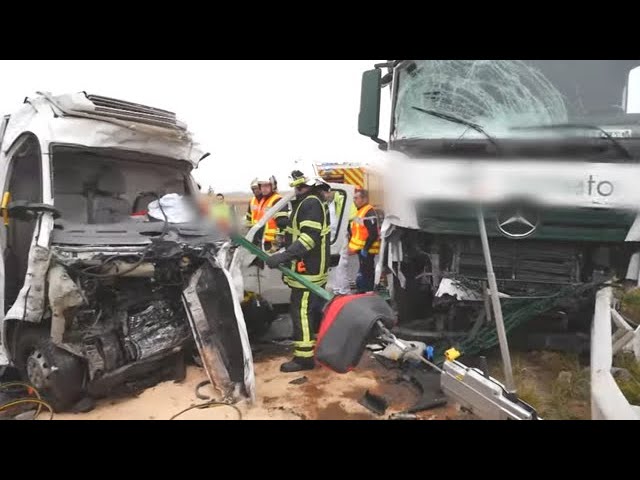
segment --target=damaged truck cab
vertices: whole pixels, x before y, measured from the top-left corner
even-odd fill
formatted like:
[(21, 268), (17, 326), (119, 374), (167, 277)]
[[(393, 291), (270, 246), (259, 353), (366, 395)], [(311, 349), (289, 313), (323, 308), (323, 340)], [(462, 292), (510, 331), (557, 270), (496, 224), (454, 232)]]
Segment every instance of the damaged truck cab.
[[(631, 81), (639, 60), (391, 60), (363, 73), (358, 133), (375, 140), (386, 153), (385, 189), (387, 204), (377, 281), (383, 273), (391, 276), (392, 295), (399, 314), (400, 326), (422, 338), (441, 339), (450, 344), (473, 340), (474, 335), (491, 322), (477, 212), (482, 209), (499, 289), (503, 298), (545, 299), (562, 290), (612, 279), (638, 281), (640, 270), (640, 191), (637, 186), (640, 175), (640, 118), (638, 77)], [(577, 303), (565, 304), (545, 326), (538, 322), (538, 331), (555, 333), (582, 332), (588, 338), (593, 309)], [(390, 118), (388, 134), (379, 137), (381, 104), (383, 91), (388, 91)], [(554, 348), (552, 337), (543, 333), (535, 348)], [(530, 348), (535, 335), (527, 336)]]
[(0, 180), (3, 186), (0, 268), (2, 308), (0, 363), (10, 362), (59, 411), (69, 409), (82, 398), (106, 396), (120, 389), (133, 390), (147, 387), (165, 379), (184, 377), (185, 361), (198, 355), (212, 383), (228, 401), (255, 397), (253, 362), (240, 302), (223, 256), (227, 240), (197, 214), (194, 198), (199, 189), (190, 174), (203, 156), (186, 127), (169, 111), (84, 93), (55, 96), (43, 93), (27, 100), (18, 112), (4, 117), (0, 130)]

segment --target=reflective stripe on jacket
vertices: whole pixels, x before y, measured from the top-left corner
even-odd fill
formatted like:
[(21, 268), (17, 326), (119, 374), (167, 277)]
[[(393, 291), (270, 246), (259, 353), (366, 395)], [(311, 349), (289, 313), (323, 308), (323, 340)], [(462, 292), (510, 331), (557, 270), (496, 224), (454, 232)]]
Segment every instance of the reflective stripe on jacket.
[[(290, 224), (287, 228), (287, 242), (289, 246), (297, 242), (301, 244), (307, 252), (300, 257), (292, 261), (290, 268), (300, 274), (308, 280), (320, 286), (324, 286), (327, 282), (328, 277), (330, 250), (330, 225), (328, 207), (317, 195), (309, 194), (301, 199), (293, 207), (290, 219)], [(295, 280), (285, 277), (284, 281), (292, 288), (307, 288)]]
[[(256, 222), (259, 222), (268, 210), (282, 198), (279, 194), (274, 193), (268, 197), (264, 198), (260, 201)], [(265, 225), (263, 238), (264, 242), (272, 242), (275, 240), (278, 228), (276, 221), (276, 215), (270, 219)]]
[(349, 249), (352, 250), (359, 251), (365, 248), (369, 236), (369, 232), (364, 222), (375, 222), (376, 229), (378, 232), (378, 237), (371, 245), (367, 251), (371, 254), (375, 254), (379, 253), (380, 249), (379, 228), (377, 214), (371, 205), (367, 204), (358, 210), (356, 216), (351, 222), (351, 232), (349, 244)]
[(248, 211), (246, 217), (246, 219), (250, 226), (252, 226), (256, 224), (258, 220), (257, 219), (260, 207), (260, 201), (255, 196), (250, 199)]

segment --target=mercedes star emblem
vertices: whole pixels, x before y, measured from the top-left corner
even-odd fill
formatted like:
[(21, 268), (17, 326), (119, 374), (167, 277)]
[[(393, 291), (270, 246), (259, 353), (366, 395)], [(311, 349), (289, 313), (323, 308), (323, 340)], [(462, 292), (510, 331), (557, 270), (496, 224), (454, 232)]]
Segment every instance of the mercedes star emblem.
[(515, 209), (506, 210), (498, 214), (497, 219), (497, 225), (500, 232), (506, 237), (515, 239), (526, 238), (535, 232), (539, 224), (539, 217), (537, 213), (532, 211), (526, 211), (519, 208)]

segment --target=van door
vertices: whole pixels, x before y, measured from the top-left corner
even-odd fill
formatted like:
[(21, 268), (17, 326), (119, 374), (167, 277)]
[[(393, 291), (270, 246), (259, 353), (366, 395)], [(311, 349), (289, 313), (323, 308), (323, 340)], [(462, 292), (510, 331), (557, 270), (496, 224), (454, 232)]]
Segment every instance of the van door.
[(255, 376), (251, 348), (240, 299), (233, 286), (233, 281), (228, 271), (212, 256), (208, 256), (203, 266), (194, 273), (184, 291), (182, 298), (187, 316), (203, 366), (214, 388), (218, 389), (225, 401), (237, 402), (243, 399), (255, 400)]
[[(13, 217), (9, 218), (6, 208), (13, 202), (23, 202), (40, 204), (42, 200), (42, 159), (38, 140), (34, 135), (25, 133), (17, 139), (7, 153), (5, 180), (1, 197), (6, 204), (2, 214), (7, 216), (2, 223), (3, 233), (2, 237), (4, 276), (3, 302), (4, 309), (3, 314), (7, 312), (16, 300), (25, 283), (34, 233), (40, 221), (38, 217), (25, 218)], [(43, 280), (37, 277), (36, 281)]]

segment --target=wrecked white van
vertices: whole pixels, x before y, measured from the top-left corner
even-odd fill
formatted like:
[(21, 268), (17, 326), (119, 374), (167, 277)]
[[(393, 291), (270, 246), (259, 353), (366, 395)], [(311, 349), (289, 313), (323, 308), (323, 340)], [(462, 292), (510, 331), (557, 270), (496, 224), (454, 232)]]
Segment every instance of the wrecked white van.
[[(0, 128), (0, 180), (3, 184), (0, 271), (2, 356), (59, 411), (68, 409), (83, 399), (114, 393), (121, 387), (144, 388), (166, 379), (184, 376), (184, 359), (198, 354), (210, 379), (227, 400), (255, 397), (253, 363), (240, 303), (229, 274), (216, 257), (225, 240), (211, 227), (195, 215), (175, 222), (162, 207), (164, 199), (176, 197), (189, 201), (198, 190), (190, 172), (203, 157), (187, 128), (171, 112), (109, 98), (82, 93), (57, 96), (41, 93), (26, 100), (21, 110), (4, 118)], [(163, 213), (157, 219), (147, 213), (154, 209)]]

